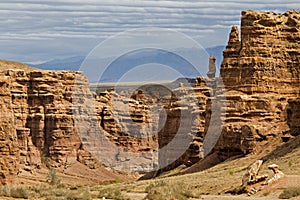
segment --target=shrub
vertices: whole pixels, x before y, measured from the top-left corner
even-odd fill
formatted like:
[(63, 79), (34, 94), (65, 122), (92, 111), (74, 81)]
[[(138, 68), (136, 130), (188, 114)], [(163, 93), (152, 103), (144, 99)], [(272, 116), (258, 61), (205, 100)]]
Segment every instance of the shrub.
[(192, 197), (196, 197), (190, 189), (183, 183), (169, 183), (169, 184), (162, 182), (157, 182), (153, 184), (151, 184), (146, 188), (146, 192), (148, 193), (145, 199), (150, 200), (168, 200), (172, 199), (185, 200)]
[(105, 198), (117, 200), (130, 200), (130, 198), (123, 196), (122, 192), (118, 189), (115, 189), (108, 188), (100, 190), (97, 196), (99, 198), (103, 198), (103, 197)]
[(10, 196), (10, 188), (6, 186), (4, 186), (0, 188), (0, 196)]
[(47, 177), (47, 181), (48, 181), (50, 185), (56, 185), (60, 184), (60, 180), (61, 181), (58, 177), (55, 170), (49, 170)]
[(156, 182), (152, 183), (146, 187), (145, 191), (147, 192), (147, 193), (151, 191), (151, 189), (155, 188), (160, 187), (166, 186), (166, 183), (163, 181), (154, 181)]
[(4, 196), (8, 197), (19, 198), (28, 199), (29, 196), (27, 190), (22, 187), (1, 187), (0, 192), (0, 196)]
[(41, 163), (45, 164), (47, 168), (51, 169), (49, 168), (51, 168), (51, 164), (49, 163), (51, 163), (51, 159), (50, 158), (46, 152), (41, 151), (40, 153), (41, 157)]
[(300, 194), (300, 187), (290, 187), (286, 189), (279, 195), (280, 200), (281, 199), (289, 199), (293, 197), (299, 196)]
[(21, 198), (28, 199), (28, 195), (27, 191), (23, 188), (22, 187), (19, 187), (11, 189), (10, 194), (11, 197), (16, 198)]
[(74, 190), (70, 191), (66, 198), (68, 200), (89, 200), (93, 199), (91, 197), (91, 195), (88, 190), (83, 190), (75, 191), (77, 190)]
[(291, 160), (289, 161), (288, 162), (288, 166), (291, 167), (292, 167), (293, 164)]
[(268, 196), (270, 193), (270, 191), (267, 191), (263, 193), (263, 196)]

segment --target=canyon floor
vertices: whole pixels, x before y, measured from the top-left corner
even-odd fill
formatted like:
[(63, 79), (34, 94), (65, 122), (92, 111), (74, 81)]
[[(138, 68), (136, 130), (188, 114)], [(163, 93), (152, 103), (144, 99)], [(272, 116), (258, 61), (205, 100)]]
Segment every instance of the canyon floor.
[[(117, 179), (110, 181), (100, 183), (99, 179), (106, 177), (98, 171), (82, 171), (82, 166), (75, 166), (64, 172), (57, 172), (57, 178), (62, 181), (59, 183), (51, 184), (47, 182), (48, 170), (42, 168), (34, 174), (23, 172), (19, 175), (19, 184), (14, 186), (3, 186), (0, 190), (2, 195), (1, 199), (15, 199), (11, 197), (5, 197), (5, 192), (12, 191), (11, 196), (28, 199), (113, 199), (130, 199), (134, 200), (145, 199), (239, 199), (279, 199), (280, 194), (284, 191), (296, 187), (299, 191), (300, 175), (300, 138), (297, 138), (271, 151), (267, 148), (265, 151), (243, 157), (229, 159), (209, 169), (193, 173), (179, 175), (175, 175), (186, 171), (185, 167), (181, 166), (171, 171), (165, 173), (154, 179), (137, 181), (138, 177), (121, 175), (122, 179)], [(259, 174), (267, 174), (271, 178), (272, 172), (266, 168), (270, 164), (276, 163), (285, 174), (285, 177), (276, 182), (262, 188), (264, 189), (249, 197), (245, 194), (237, 195), (228, 194), (228, 192), (240, 187), (242, 177), (249, 165), (259, 158), (265, 160)], [(84, 179), (80, 177), (80, 173), (85, 173)], [(299, 196), (291, 198), (292, 199), (299, 199)], [(89, 173), (90, 179), (87, 178)]]

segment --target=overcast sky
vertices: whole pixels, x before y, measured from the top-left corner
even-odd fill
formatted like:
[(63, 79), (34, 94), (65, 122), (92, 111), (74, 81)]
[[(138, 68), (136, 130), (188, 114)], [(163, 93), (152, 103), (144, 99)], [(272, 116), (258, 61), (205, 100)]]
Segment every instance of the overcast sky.
[[(300, 0), (275, 1), (261, 0), (248, 1), (238, 0), (217, 0), (213, 1), (182, 0), (78, 0), (2, 0), (0, 2), (0, 59), (14, 60), (25, 62), (49, 60), (55, 58), (60, 58), (78, 55), (86, 55), (97, 45), (102, 41), (119, 33), (141, 28), (163, 28), (182, 33), (192, 38), (204, 47), (208, 47), (227, 44), (228, 34), (232, 25), (239, 25), (241, 10), (249, 9), (267, 11), (284, 12), (289, 9), (293, 9), (300, 10)], [(142, 43), (150, 42), (144, 37), (145, 41), (139, 41)]]

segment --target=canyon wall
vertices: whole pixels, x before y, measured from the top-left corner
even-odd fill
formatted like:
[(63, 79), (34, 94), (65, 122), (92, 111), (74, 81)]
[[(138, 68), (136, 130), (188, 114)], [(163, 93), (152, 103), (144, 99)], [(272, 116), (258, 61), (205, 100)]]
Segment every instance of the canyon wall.
[[(186, 82), (177, 82), (170, 84), (174, 86), (159, 84), (146, 84), (134, 89), (122, 90), (118, 92), (114, 90), (96, 92), (97, 97), (96, 100), (98, 119), (104, 134), (109, 141), (96, 145), (89, 144), (89, 146), (104, 146), (109, 142), (119, 147), (116, 149), (112, 146), (103, 149), (96, 152), (106, 152), (101, 154), (97, 153), (105, 165), (122, 170), (121, 166), (131, 165), (129, 171), (147, 172), (164, 168), (163, 171), (170, 169), (182, 164), (190, 165), (200, 160), (204, 155), (202, 151), (202, 144), (204, 136), (205, 122), (206, 103), (208, 99), (213, 93), (212, 87), (216, 87), (216, 78), (210, 79), (211, 87), (206, 84), (207, 79), (202, 77), (198, 77), (196, 83), (197, 87), (193, 84)], [(105, 154), (110, 156), (107, 160)], [(91, 142), (95, 139), (87, 139)], [(91, 150), (95, 152), (96, 148)]]
[[(162, 85), (144, 85), (134, 90), (117, 92), (113, 89), (100, 92), (91, 92), (86, 78), (81, 72), (61, 71), (47, 71), (32, 69), (28, 70), (20, 69), (10, 69), (1, 71), (2, 105), (2, 110), (1, 126), (3, 139), (3, 167), (3, 184), (8, 183), (11, 179), (6, 177), (15, 175), (23, 170), (33, 172), (44, 165), (53, 168), (67, 168), (79, 162), (92, 169), (96, 168), (101, 165), (128, 172), (144, 172), (156, 170), (162, 166), (166, 166), (173, 163), (172, 168), (183, 163), (194, 163), (204, 156), (200, 153), (203, 138), (205, 121), (205, 109), (206, 101), (212, 91), (205, 83), (204, 79), (199, 76), (197, 89), (189, 84), (180, 83), (174, 91)], [(159, 151), (177, 135), (178, 130), (181, 134), (181, 138), (177, 139), (177, 143), (164, 151)], [(180, 145), (186, 140), (183, 146)], [(171, 159), (166, 163), (167, 158)]]
[(14, 120), (14, 115), (12, 107), (12, 103), (11, 94), (9, 87), (11, 83), (11, 78), (3, 75), (5, 74), (0, 73), (0, 107), (1, 105), (0, 114), (0, 163), (1, 167), (0, 172), (0, 178), (1, 184), (5, 184), (9, 183), (16, 174), (18, 169), (18, 163), (19, 151), (18, 147), (16, 130), (13, 122)]
[(87, 165), (91, 168), (95, 168), (99, 163), (92, 157), (90, 153), (84, 150), (81, 140), (74, 126), (72, 96), (72, 89), (74, 85), (75, 77), (82, 77), (82, 83), (89, 93), (89, 86), (86, 78), (78, 72), (58, 71), (27, 71), (20, 69), (5, 70), (1, 72), (1, 113), (1, 125), (3, 141), (2, 150), (1, 150), (3, 162), (2, 166), (4, 183), (11, 180), (5, 176), (11, 174), (16, 175), (21, 170), (34, 171), (34, 169), (41, 167), (42, 162), (50, 167), (58, 167), (71, 165), (75, 162), (80, 162)]
[(287, 139), (291, 137), (299, 134), (297, 122), (299, 121), (298, 112), (299, 83), (300, 57), (300, 13), (296, 11), (290, 10), (282, 14), (278, 14), (271, 12), (258, 12), (249, 10), (242, 12), (240, 34), (236, 26), (232, 27), (227, 47), (226, 47), (220, 73), (224, 86), (222, 93), (226, 96), (226, 115), (225, 122), (220, 139), (215, 149), (225, 157), (236, 154), (246, 154), (252, 152), (258, 152), (265, 147), (259, 143), (276, 138), (283, 138)]
[[(33, 171), (43, 165), (56, 168), (67, 168), (78, 161), (93, 170), (103, 164), (109, 167), (130, 172), (142, 172), (160, 169), (168, 170), (182, 164), (191, 165), (210, 154), (210, 146), (221, 160), (236, 155), (262, 152), (267, 145), (276, 145), (273, 141), (282, 142), (299, 135), (300, 109), (299, 93), (300, 35), (300, 13), (291, 10), (281, 14), (250, 11), (243, 11), (240, 30), (234, 26), (231, 31), (221, 67), (219, 79), (214, 77), (216, 70), (215, 59), (211, 56), (209, 68), (208, 78), (197, 77), (195, 83), (191, 84), (182, 83), (171, 89), (162, 85), (145, 85), (132, 91), (115, 91), (115, 89), (91, 92), (87, 79), (81, 72), (61, 71), (47, 71), (32, 69), (5, 69), (0, 72), (0, 144), (1, 184), (7, 184), (22, 170)], [(209, 139), (217, 141), (216, 146)], [(220, 130), (220, 137), (216, 133)], [(214, 104), (218, 105), (216, 110)]]
[[(15, 62), (4, 66), (9, 70), (2, 70), (0, 75), (1, 79), (1, 116), (0, 120), (1, 140), (1, 169), (2, 185), (11, 182), (16, 175), (24, 170), (32, 172), (44, 165), (53, 168), (67, 168), (78, 162), (83, 164), (93, 170), (101, 165), (129, 172), (139, 172), (150, 171), (157, 167), (157, 160), (154, 152), (158, 151), (158, 129), (159, 111), (154, 101), (158, 100), (139, 90), (135, 91), (128, 97), (117, 93), (113, 90), (96, 93), (90, 91), (88, 80), (81, 72), (61, 71), (48, 71), (33, 69), (25, 66), (26, 69), (14, 69)], [(101, 148), (93, 148), (99, 143)], [(150, 113), (150, 105), (152, 110), (158, 110)], [(0, 65), (5, 65), (1, 61)]]

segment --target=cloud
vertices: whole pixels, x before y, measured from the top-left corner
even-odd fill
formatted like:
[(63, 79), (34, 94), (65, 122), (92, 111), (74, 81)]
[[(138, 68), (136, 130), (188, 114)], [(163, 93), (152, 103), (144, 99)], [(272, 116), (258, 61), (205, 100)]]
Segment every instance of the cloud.
[[(297, 0), (277, 1), (267, 1), (255, 0), (251, 1), (223, 0), (205, 1), (185, 0), (114, 0), (47, 0), (43, 1), (37, 0), (30, 0), (26, 1), (16, 0), (5, 0), (0, 2), (0, 45), (4, 44), (11, 44), (12, 47), (6, 46), (6, 52), (1, 51), (0, 58), (5, 59), (23, 60), (24, 56), (17, 53), (13, 47), (14, 45), (28, 50), (26, 57), (31, 57), (31, 60), (42, 60), (60, 56), (57, 52), (87, 53), (91, 49), (99, 42), (118, 33), (136, 28), (154, 27), (158, 27), (170, 29), (181, 32), (196, 39), (200, 43), (204, 46), (225, 45), (227, 39), (227, 35), (231, 25), (239, 25), (240, 16), (241, 10), (249, 9), (262, 10), (273, 10), (279, 12), (283, 12), (288, 9), (300, 9), (300, 5)], [(48, 55), (33, 54), (30, 49), (40, 49), (48, 47), (47, 42), (56, 40), (55, 45), (48, 49)], [(77, 43), (67, 44), (71, 41)], [(47, 45), (42, 47), (40, 44)], [(60, 48), (59, 51), (54, 48)]]

